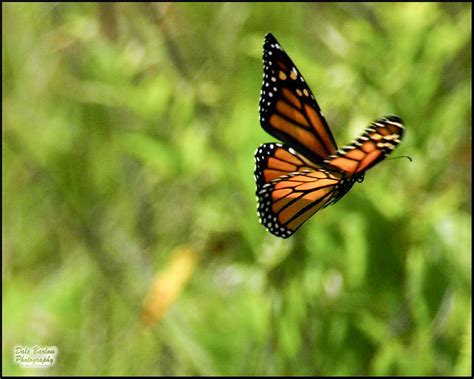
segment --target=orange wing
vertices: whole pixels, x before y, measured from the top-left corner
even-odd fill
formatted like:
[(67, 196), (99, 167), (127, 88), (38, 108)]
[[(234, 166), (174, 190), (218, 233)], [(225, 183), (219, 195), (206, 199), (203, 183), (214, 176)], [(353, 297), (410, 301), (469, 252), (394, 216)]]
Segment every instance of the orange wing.
[(400, 142), (403, 135), (404, 128), (401, 119), (396, 116), (388, 116), (374, 121), (356, 141), (333, 154), (323, 162), (330, 167), (336, 169), (351, 175), (363, 175), (363, 173), (381, 161), (396, 148)]
[(270, 232), (279, 237), (288, 238), (308, 219), (319, 210), (340, 198), (339, 191), (342, 175), (337, 172), (329, 171), (310, 162), (304, 157), (296, 153), (291, 147), (274, 143), (268, 143), (260, 146), (255, 155), (256, 165), (255, 174), (257, 185), (258, 211), (260, 221)]
[(321, 162), (337, 152), (337, 145), (334, 138), (313, 94), (295, 65), (279, 44), (272, 34), (267, 34), (265, 38), (263, 59), (264, 63), (264, 75), (259, 106), (260, 118), (261, 125), (269, 134), (290, 145), (307, 158), (316, 163)]
[(258, 213), (262, 224), (274, 235), (285, 238), (289, 237), (308, 219), (320, 209), (336, 202), (348, 192), (356, 181), (361, 182), (366, 171), (381, 161), (396, 148), (402, 138), (404, 128), (400, 119), (396, 116), (390, 116), (374, 121), (359, 138), (339, 151), (333, 136), (312, 92), (292, 61), (272, 35), (267, 33), (264, 44), (264, 77), (259, 105), (260, 119), (263, 130), (287, 144), (269, 143), (260, 146), (255, 155), (256, 164), (255, 177), (257, 185)]
[(403, 126), (401, 120), (395, 116), (389, 116), (376, 121), (352, 144), (332, 155), (321, 164), (313, 163), (287, 145), (276, 143), (269, 143), (261, 145), (257, 150), (255, 157), (256, 164), (255, 175), (257, 186), (257, 194), (259, 221), (273, 234), (280, 237), (287, 238), (293, 234), (303, 223), (319, 210), (338, 201), (350, 190), (356, 181), (361, 182), (364, 177), (365, 171), (372, 167), (382, 160), (398, 145), (403, 134)]

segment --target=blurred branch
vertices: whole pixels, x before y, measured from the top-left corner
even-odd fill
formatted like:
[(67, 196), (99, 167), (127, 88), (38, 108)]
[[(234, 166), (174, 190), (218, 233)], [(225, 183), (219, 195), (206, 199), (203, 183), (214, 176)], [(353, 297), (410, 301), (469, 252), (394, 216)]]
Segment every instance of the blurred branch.
[(84, 242), (87, 247), (87, 251), (92, 261), (96, 262), (99, 269), (115, 291), (131, 309), (133, 314), (138, 314), (141, 305), (139, 301), (139, 296), (130, 293), (130, 289), (127, 283), (123, 278), (122, 271), (113, 260), (110, 260), (111, 253), (107, 252), (102, 243), (95, 230), (100, 229), (101, 221), (100, 216), (96, 213), (88, 217), (94, 220), (94, 227), (87, 221), (85, 216), (77, 207), (65, 191), (55, 175), (36, 157), (34, 152), (19, 141), (15, 133), (8, 129), (4, 129), (3, 138), (3, 143), (7, 144), (9, 148), (21, 157), (32, 172), (38, 173), (44, 180), (44, 185), (50, 188), (52, 197), (61, 205), (56, 208), (59, 210), (64, 210), (63, 219), (73, 233), (77, 235), (80, 240)]
[(117, 24), (116, 11), (116, 4), (112, 2), (111, 3), (105, 2), (98, 3), (99, 9), (101, 25), (103, 33), (112, 41), (116, 41), (118, 36)]
[(152, 20), (163, 35), (165, 45), (171, 59), (173, 60), (174, 64), (180, 73), (188, 80), (192, 79), (189, 70), (178, 45), (168, 28), (166, 24), (165, 17), (166, 13), (172, 4), (161, 5), (159, 11), (154, 3), (147, 2), (142, 4), (143, 13)]

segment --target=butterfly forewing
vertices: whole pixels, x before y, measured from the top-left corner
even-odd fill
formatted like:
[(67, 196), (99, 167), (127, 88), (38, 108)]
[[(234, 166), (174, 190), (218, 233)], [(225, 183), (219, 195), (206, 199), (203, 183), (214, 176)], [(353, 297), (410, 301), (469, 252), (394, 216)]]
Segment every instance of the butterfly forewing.
[(272, 34), (267, 34), (265, 38), (263, 58), (264, 62), (264, 77), (260, 100), (260, 121), (263, 128), (270, 134), (298, 150), (301, 154), (315, 162), (321, 162), (329, 156), (336, 153), (337, 145), (326, 121), (322, 114), (314, 96), (299, 71)]

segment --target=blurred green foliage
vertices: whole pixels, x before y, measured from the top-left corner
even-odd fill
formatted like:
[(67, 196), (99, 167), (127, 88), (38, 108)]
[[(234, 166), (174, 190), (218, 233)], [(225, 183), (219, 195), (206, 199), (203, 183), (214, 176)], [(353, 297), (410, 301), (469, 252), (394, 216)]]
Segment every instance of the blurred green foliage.
[[(33, 4), (2, 4), (2, 64), (3, 374), (100, 375), (471, 375), (471, 3), (289, 3)], [(406, 123), (406, 136), (394, 155), (410, 155), (413, 160), (386, 161), (369, 172), (363, 184), (357, 184), (343, 200), (317, 214), (287, 241), (272, 236), (257, 222), (253, 154), (259, 144), (275, 140), (258, 126), (258, 104), (262, 72), (261, 54), (264, 34), (272, 31), (300, 69), (316, 95), (340, 146), (350, 142), (376, 117), (397, 113)], [(156, 272), (165, 266), (174, 247), (188, 245), (202, 256), (189, 283), (161, 321), (151, 329), (142, 328), (139, 308)], [(23, 368), (13, 363), (13, 346), (53, 345), (59, 348), (57, 364), (46, 370)]]

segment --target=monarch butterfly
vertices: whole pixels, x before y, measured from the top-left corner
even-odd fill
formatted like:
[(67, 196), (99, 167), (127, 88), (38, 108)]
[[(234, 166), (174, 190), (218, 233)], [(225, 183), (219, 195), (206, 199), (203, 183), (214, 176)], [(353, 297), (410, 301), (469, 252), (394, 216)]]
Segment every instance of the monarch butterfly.
[(265, 37), (263, 52), (264, 74), (259, 106), (260, 122), (263, 129), (284, 143), (267, 143), (260, 145), (255, 154), (255, 178), (256, 182), (259, 220), (271, 233), (279, 237), (288, 238), (307, 220), (319, 210), (340, 200), (351, 188), (355, 182), (362, 182), (366, 171), (384, 159), (400, 143), (404, 127), (400, 118), (396, 116), (387, 116), (374, 121), (359, 138), (340, 150), (313, 94), (295, 65), (272, 34), (268, 33)]

